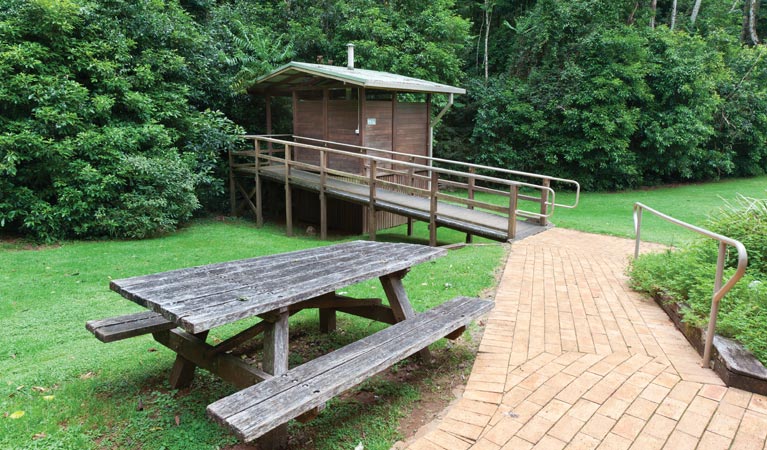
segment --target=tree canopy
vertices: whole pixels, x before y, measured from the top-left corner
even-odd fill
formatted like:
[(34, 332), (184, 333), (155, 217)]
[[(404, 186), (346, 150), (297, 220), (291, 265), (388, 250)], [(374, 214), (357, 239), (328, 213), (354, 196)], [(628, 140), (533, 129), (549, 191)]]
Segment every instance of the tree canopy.
[(356, 44), (358, 66), (464, 86), (469, 90), (438, 127), (435, 148), (442, 156), (578, 179), (588, 189), (619, 189), (653, 184), (761, 174), (767, 169), (767, 48), (762, 42), (767, 33), (766, 0), (654, 0), (648, 3), (625, 0), (478, 0), (468, 2), (399, 0), (265, 0), (0, 0), (0, 223), (0, 228), (18, 231), (43, 241), (71, 237), (145, 237), (173, 229), (197, 212), (225, 209), (225, 155), (242, 131), (263, 132), (263, 103), (245, 93), (253, 79), (290, 60), (343, 64), (347, 42)]

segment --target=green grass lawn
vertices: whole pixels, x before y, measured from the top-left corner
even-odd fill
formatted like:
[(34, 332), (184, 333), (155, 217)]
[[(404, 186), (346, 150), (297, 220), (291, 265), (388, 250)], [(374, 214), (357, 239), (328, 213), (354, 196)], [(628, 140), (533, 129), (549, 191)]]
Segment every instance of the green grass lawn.
[[(751, 197), (763, 198), (767, 196), (767, 176), (753, 178), (728, 180), (716, 182), (684, 185), (676, 187), (661, 187), (652, 189), (611, 193), (582, 193), (578, 207), (574, 209), (556, 208), (552, 220), (556, 226), (589, 232), (634, 238), (632, 206), (637, 202), (641, 202), (652, 208), (686, 222), (702, 226), (707, 218), (729, 201), (735, 199), (740, 194)], [(688, 241), (698, 235), (656, 217), (649, 213), (643, 214), (642, 235), (643, 240), (671, 244)], [(573, 204), (574, 194), (566, 192), (557, 192), (557, 202), (561, 204)], [(530, 208), (530, 203), (522, 202), (520, 206)]]
[[(235, 443), (233, 437), (206, 417), (204, 406), (234, 391), (232, 387), (201, 370), (191, 389), (178, 392), (170, 389), (166, 380), (175, 354), (145, 336), (103, 345), (83, 327), (87, 320), (140, 311), (140, 307), (108, 290), (109, 280), (184, 267), (288, 251), (332, 243), (307, 237), (287, 238), (281, 228), (270, 226), (259, 229), (247, 221), (199, 221), (169, 236), (139, 241), (64, 242), (59, 246), (29, 249), (22, 243), (4, 243), (0, 252), (0, 330), (0, 449), (43, 448), (47, 449), (130, 448), (153, 449), (210, 449)], [(413, 405), (420, 393), (414, 385), (377, 380), (363, 385), (380, 399), (364, 406), (353, 399), (336, 402), (312, 425), (293, 425), (293, 432), (304, 433), (311, 426), (312, 447), (324, 449), (352, 448), (361, 440), (367, 449), (387, 449), (397, 438), (397, 422)], [(453, 250), (444, 258), (414, 267), (404, 281), (415, 308), (421, 311), (457, 295), (477, 295), (494, 285), (496, 269), (505, 252), (501, 244)], [(340, 314), (339, 332), (328, 338), (311, 337), (322, 345), (341, 345), (382, 328), (381, 324)], [(306, 311), (291, 319), (291, 328), (303, 334), (317, 333), (317, 311)], [(347, 289), (348, 295), (360, 297), (384, 296), (376, 279)], [(213, 329), (210, 339), (224, 338), (236, 331), (233, 326)], [(421, 223), (413, 240), (424, 241), (426, 233)], [(393, 233), (403, 234), (402, 228), (380, 235), (391, 240)], [(458, 351), (454, 357), (466, 359), (472, 355)], [(291, 363), (300, 364), (300, 354), (291, 356)], [(137, 412), (139, 398), (145, 408)]]

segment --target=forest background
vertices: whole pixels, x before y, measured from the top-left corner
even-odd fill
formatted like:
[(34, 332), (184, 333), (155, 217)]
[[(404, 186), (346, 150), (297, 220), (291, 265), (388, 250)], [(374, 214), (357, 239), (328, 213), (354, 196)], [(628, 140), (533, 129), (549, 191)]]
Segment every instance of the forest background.
[(436, 130), (435, 151), (439, 156), (577, 179), (587, 190), (613, 190), (767, 173), (767, 45), (767, 0), (534, 0), (432, 1), (410, 0), (175, 0), (0, 0), (0, 231), (19, 233), (40, 241), (93, 237), (141, 238), (172, 230), (192, 215), (227, 210), (225, 152), (239, 145), (237, 134), (264, 132), (264, 100), (245, 91), (252, 80), (291, 60), (345, 65), (346, 43), (355, 43), (358, 67), (402, 74), (468, 88)]

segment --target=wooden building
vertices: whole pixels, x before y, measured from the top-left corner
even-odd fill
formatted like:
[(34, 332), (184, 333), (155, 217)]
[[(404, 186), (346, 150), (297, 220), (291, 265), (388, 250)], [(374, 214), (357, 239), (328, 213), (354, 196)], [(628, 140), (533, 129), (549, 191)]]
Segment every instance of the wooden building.
[[(453, 95), (466, 93), (464, 89), (391, 73), (354, 68), (353, 46), (349, 46), (349, 64), (345, 67), (297, 62), (291, 62), (258, 79), (249, 90), (250, 94), (266, 96), (266, 134), (272, 134), (271, 98), (277, 96), (292, 97), (293, 140), (353, 152), (365, 152), (376, 156), (375, 148), (398, 152), (408, 155), (380, 154), (393, 159), (409, 160), (423, 164), (428, 162), (424, 159), (418, 160), (417, 156), (431, 156), (432, 132), (433, 125), (447, 110), (452, 103)], [(363, 206), (336, 200), (329, 204), (328, 218), (330, 227), (356, 233), (367, 232), (367, 215)], [(303, 191), (296, 193), (293, 210), (295, 217), (310, 224), (318, 222), (317, 194)], [(341, 155), (332, 155), (327, 163), (330, 168), (363, 174), (368, 170), (358, 158), (348, 158)], [(405, 219), (391, 213), (377, 212), (377, 228), (382, 229), (404, 223)], [(315, 151), (296, 148), (294, 156), (295, 160), (316, 163), (320, 155)], [(432, 94), (448, 95), (448, 104), (435, 116), (432, 110)]]

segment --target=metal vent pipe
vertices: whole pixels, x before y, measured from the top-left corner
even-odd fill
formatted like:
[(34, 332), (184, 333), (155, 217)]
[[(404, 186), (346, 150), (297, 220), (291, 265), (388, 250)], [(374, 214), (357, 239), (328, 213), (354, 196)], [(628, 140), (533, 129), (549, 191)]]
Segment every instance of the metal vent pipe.
[(347, 51), (348, 55), (347, 60), (347, 68), (350, 70), (354, 70), (354, 44), (350, 43), (348, 44), (347, 45)]

